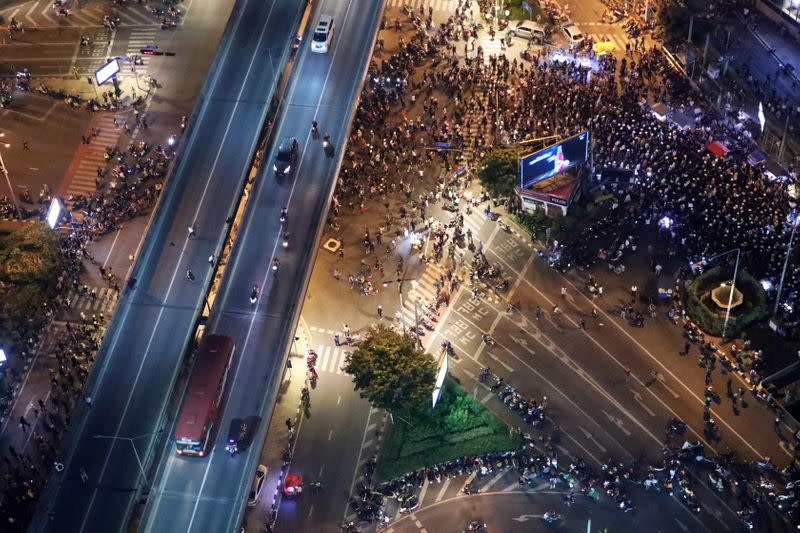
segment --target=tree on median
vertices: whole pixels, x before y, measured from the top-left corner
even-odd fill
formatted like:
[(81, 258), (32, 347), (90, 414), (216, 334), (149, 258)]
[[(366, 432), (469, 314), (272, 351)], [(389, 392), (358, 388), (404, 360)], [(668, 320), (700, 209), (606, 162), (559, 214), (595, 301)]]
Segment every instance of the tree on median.
[(368, 399), (373, 406), (391, 411), (401, 411), (423, 409), (429, 405), (436, 375), (436, 362), (430, 354), (416, 348), (414, 340), (406, 337), (383, 325), (379, 325), (370, 329), (365, 339), (356, 345), (354, 349), (346, 356), (344, 370), (353, 377), (353, 382), (361, 397)]

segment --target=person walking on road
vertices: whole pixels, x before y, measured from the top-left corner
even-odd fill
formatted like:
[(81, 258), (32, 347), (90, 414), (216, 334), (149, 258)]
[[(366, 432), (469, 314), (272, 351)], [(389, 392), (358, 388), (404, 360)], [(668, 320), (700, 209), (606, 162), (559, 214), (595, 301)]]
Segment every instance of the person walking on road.
[(705, 378), (705, 383), (707, 386), (712, 384), (712, 372), (710, 368), (709, 370), (707, 370)]
[(383, 317), (383, 309), (381, 305), (378, 305), (377, 308), (377, 315), (379, 319), (382, 319)]
[(624, 370), (625, 374), (625, 377), (624, 381), (627, 382), (630, 380), (632, 372), (630, 368), (626, 367)]
[(535, 311), (535, 318), (538, 322), (539, 321), (542, 315), (542, 310), (540, 306), (538, 305), (537, 304)]
[(567, 288), (562, 286), (560, 292), (562, 299), (564, 299), (566, 298)]
[(586, 331), (586, 326), (585, 319), (581, 318), (579, 322), (579, 329)]
[(21, 415), (19, 419), (20, 425), (24, 433), (27, 433), (27, 429), (30, 427), (30, 423), (25, 419), (24, 415)]
[(189, 282), (194, 283), (195, 279), (195, 276), (193, 272), (189, 269), (187, 269), (186, 272), (186, 278)]
[(196, 223), (193, 222), (192, 224), (188, 226), (188, 238), (192, 238), (196, 237)]

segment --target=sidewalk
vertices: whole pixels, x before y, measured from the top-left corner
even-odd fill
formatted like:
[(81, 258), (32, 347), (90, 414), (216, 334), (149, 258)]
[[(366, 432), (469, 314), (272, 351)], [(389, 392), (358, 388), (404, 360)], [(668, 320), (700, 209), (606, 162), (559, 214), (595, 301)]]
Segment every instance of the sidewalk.
[[(298, 339), (292, 346), (288, 361), (291, 367), (285, 370), (269, 424), (259, 463), (267, 467), (267, 475), (262, 489), (261, 498), (256, 507), (247, 513), (245, 521), (247, 531), (263, 531), (265, 525), (276, 516), (283, 495), (282, 488), (286, 475), (290, 469), (297, 435), (300, 431), (304, 420), (304, 412), (301, 407), (301, 391), (306, 385), (306, 357), (311, 347), (311, 338), (302, 316), (295, 334)], [(294, 429), (289, 431), (286, 424), (287, 419), (292, 421)], [(314, 405), (314, 394), (311, 390), (310, 410)]]

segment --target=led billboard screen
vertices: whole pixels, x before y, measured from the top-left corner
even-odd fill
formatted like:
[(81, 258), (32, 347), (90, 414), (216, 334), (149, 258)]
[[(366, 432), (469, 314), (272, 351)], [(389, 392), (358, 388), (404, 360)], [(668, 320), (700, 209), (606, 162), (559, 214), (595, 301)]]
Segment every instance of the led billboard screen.
[(588, 153), (589, 132), (584, 132), (539, 151), (520, 158), (520, 187), (526, 189), (545, 179), (567, 170), (586, 161)]

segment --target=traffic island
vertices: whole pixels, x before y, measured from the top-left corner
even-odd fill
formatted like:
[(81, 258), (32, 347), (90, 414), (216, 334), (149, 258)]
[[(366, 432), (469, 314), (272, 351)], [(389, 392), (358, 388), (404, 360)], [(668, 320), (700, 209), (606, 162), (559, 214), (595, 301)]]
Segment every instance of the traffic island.
[(393, 413), (393, 423), (388, 428), (385, 441), (378, 456), (375, 481), (379, 483), (427, 466), (437, 464), (466, 455), (476, 455), (493, 452), (516, 450), (522, 445), (522, 437), (511, 430), (502, 422), (494, 417), (485, 407), (453, 380), (448, 378), (444, 383), (440, 399), (434, 408), (415, 412)]
[(744, 270), (739, 270), (734, 289), (731, 285), (732, 274), (731, 268), (719, 266), (708, 270), (685, 284), (686, 311), (691, 318), (705, 333), (717, 337), (722, 337), (724, 332), (726, 338), (735, 338), (747, 327), (768, 315), (768, 310), (766, 294), (757, 280)]

